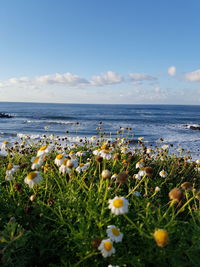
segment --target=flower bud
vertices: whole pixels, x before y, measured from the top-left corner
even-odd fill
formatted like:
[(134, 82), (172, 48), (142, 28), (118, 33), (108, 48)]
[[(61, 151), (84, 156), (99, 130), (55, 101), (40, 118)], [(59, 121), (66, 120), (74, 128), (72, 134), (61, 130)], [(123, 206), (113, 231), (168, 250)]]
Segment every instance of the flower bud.
[(146, 167), (145, 170), (146, 174), (148, 177), (152, 177), (153, 175), (153, 168), (151, 167)]
[(168, 243), (169, 240), (167, 231), (162, 229), (159, 229), (155, 230), (153, 237), (154, 235), (154, 239), (159, 247), (165, 247)]
[(111, 172), (108, 170), (103, 170), (101, 176), (102, 174), (102, 178), (105, 179), (109, 179), (111, 176)]
[(35, 195), (31, 195), (29, 199), (30, 199), (31, 203), (32, 202), (36, 199), (36, 195), (34, 194)]
[(181, 184), (181, 188), (183, 188), (185, 190), (190, 190), (191, 188), (192, 187), (190, 182), (185, 182)]
[(68, 160), (66, 166), (69, 168), (73, 168), (74, 166), (74, 164), (72, 160)]
[(22, 184), (18, 182), (17, 181), (14, 185), (14, 190), (18, 192), (20, 192), (22, 188)]
[(113, 159), (116, 160), (120, 160), (121, 158), (121, 157), (120, 153), (116, 153), (113, 155)]
[(103, 160), (104, 159), (100, 156), (96, 156), (95, 158), (97, 162), (101, 163)]

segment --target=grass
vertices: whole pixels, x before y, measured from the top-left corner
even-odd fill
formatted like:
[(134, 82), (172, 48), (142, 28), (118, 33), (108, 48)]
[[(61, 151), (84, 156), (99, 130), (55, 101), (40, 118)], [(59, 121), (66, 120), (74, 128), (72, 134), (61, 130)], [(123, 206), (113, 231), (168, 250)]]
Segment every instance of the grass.
[[(110, 141), (104, 137), (84, 140), (74, 145), (58, 138), (50, 139), (46, 137), (41, 141), (33, 142), (29, 139), (13, 144), (7, 143), (3, 145), (6, 155), (0, 158), (0, 255), (1, 266), (13, 266), (17, 267), (30, 266), (98, 266), (147, 266), (199, 266), (200, 238), (200, 202), (199, 179), (200, 164), (191, 160), (188, 153), (175, 155), (168, 152), (170, 148), (161, 143), (159, 147), (149, 149), (141, 139), (138, 146), (129, 145), (129, 139), (119, 135), (117, 139)], [(116, 252), (108, 257), (103, 257), (101, 252), (98, 248), (102, 240), (107, 240), (107, 229), (108, 225), (115, 225), (123, 235), (122, 242), (112, 242)], [(118, 215), (113, 214), (109, 208), (109, 201), (116, 197), (123, 197), (129, 202), (128, 212)], [(45, 145), (52, 150), (42, 155), (41, 165), (33, 171), (31, 159), (36, 156), (40, 147)], [(73, 160), (74, 167), (65, 169), (60, 174), (60, 167), (55, 163), (55, 159), (58, 154), (64, 155), (62, 160), (67, 157), (66, 163)], [(27, 174), (37, 170), (41, 177), (31, 189), (24, 181)], [(155, 229), (163, 229), (168, 237), (160, 238), (160, 243), (155, 237)], [(88, 163), (83, 171), (78, 172), (76, 165), (82, 163)], [(166, 178), (159, 175), (163, 169), (166, 173)], [(12, 169), (13, 165), (17, 165), (16, 170)], [(103, 170), (109, 170), (102, 175)], [(136, 168), (137, 164), (141, 168)]]

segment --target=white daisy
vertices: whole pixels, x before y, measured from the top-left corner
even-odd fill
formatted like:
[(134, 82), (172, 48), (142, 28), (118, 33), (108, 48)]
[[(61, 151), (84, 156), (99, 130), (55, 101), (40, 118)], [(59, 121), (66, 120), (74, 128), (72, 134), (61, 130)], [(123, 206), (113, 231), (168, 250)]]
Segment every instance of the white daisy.
[(167, 150), (169, 147), (169, 145), (165, 144), (161, 147), (163, 150)]
[(101, 152), (101, 149), (97, 149), (92, 152), (94, 154), (92, 155), (99, 156), (100, 156)]
[(105, 258), (110, 256), (115, 253), (115, 247), (114, 249), (113, 244), (111, 240), (109, 239), (105, 239), (107, 240), (102, 240), (98, 248), (98, 250), (100, 250), (102, 254), (103, 257)]
[(116, 214), (114, 215), (118, 215), (123, 214), (128, 212), (128, 207), (129, 203), (128, 200), (123, 197), (117, 197), (117, 195), (114, 199), (110, 199), (109, 202), (109, 209), (111, 209), (111, 213)]
[(159, 174), (162, 178), (166, 178), (168, 174), (167, 173), (165, 170), (163, 170), (159, 172)]
[(141, 180), (142, 176), (138, 173), (133, 176), (136, 180)]
[(32, 189), (35, 184), (39, 184), (39, 183), (42, 179), (42, 177), (38, 171), (33, 171), (35, 172), (31, 172), (25, 177), (24, 182), (29, 185), (30, 189), (31, 187)]
[(59, 169), (59, 173), (65, 174), (66, 173), (70, 174), (72, 170), (71, 168), (67, 167), (67, 163), (69, 160), (70, 159), (65, 159)]
[(146, 175), (146, 172), (144, 168), (143, 169), (142, 167), (138, 173), (139, 176), (144, 177), (142, 176)]
[(58, 167), (62, 165), (62, 164), (65, 159), (65, 158), (63, 154), (58, 154), (55, 159), (54, 161), (55, 165), (59, 166)]
[(86, 152), (80, 151), (79, 151), (75, 154), (80, 157), (86, 154), (84, 153)]
[(108, 236), (111, 240), (111, 241), (115, 242), (119, 243), (117, 242), (122, 242), (123, 237), (123, 233), (121, 233), (119, 229), (114, 225), (109, 225), (107, 228), (106, 232)]
[(136, 168), (140, 168), (144, 167), (144, 161), (141, 161), (141, 160), (136, 163)]
[(112, 154), (110, 153), (110, 149), (105, 149), (100, 151), (100, 156), (105, 159), (108, 160), (110, 160), (112, 158)]
[(87, 163), (83, 164), (85, 163), (80, 163), (78, 167), (76, 169), (77, 172), (79, 173), (83, 171), (87, 170), (88, 166), (89, 168), (90, 163), (89, 162)]
[(37, 169), (41, 167), (44, 161), (42, 157), (34, 157), (36, 158), (32, 158), (31, 162), (32, 160), (32, 164), (31, 169), (33, 170)]
[(11, 147), (12, 145), (10, 142), (6, 141), (5, 140), (2, 144), (1, 149), (6, 150), (6, 149)]
[(41, 147), (40, 147), (38, 151), (37, 152), (37, 157), (42, 156), (49, 153), (53, 150), (54, 146), (52, 145), (45, 145)]
[(8, 165), (6, 170), (6, 174), (5, 179), (6, 181), (10, 181), (14, 179), (13, 175), (17, 170), (19, 167), (18, 165), (12, 165), (11, 163), (9, 164)]

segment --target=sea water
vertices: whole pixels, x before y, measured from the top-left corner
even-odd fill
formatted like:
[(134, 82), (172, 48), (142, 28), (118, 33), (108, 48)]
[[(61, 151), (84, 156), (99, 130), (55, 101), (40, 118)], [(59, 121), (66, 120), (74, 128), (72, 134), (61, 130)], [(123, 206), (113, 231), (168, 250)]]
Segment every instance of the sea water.
[(165, 144), (173, 144), (175, 148), (181, 147), (191, 151), (192, 157), (196, 158), (200, 158), (200, 130), (192, 130), (185, 125), (191, 125), (200, 124), (200, 106), (168, 105), (126, 105), (80, 104), (61, 104), (39, 103), (18, 103), (0, 102), (0, 112), (12, 115), (12, 118), (0, 118), (0, 142), (6, 140), (10, 141), (16, 139), (20, 136), (29, 135), (33, 138), (38, 138), (42, 135), (47, 134), (53, 134), (65, 137), (67, 131), (69, 137), (90, 137), (98, 134), (98, 127), (109, 136), (115, 137), (118, 130), (123, 129), (126, 133), (126, 128), (132, 128), (131, 133), (136, 141), (139, 136), (143, 136), (148, 146), (155, 145), (159, 138), (163, 138)]

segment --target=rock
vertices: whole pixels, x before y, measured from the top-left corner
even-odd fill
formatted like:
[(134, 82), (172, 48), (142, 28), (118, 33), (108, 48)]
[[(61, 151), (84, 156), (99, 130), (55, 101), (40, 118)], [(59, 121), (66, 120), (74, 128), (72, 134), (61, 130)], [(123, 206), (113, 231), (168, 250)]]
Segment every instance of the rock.
[(192, 125), (183, 125), (184, 127), (189, 129), (196, 130), (200, 130), (200, 124), (194, 124)]
[(192, 126), (194, 125), (190, 126), (190, 129), (195, 130), (200, 130), (200, 125), (198, 126)]
[(12, 118), (12, 116), (8, 114), (2, 113), (0, 113), (0, 118)]

